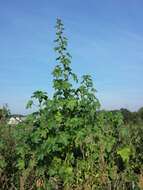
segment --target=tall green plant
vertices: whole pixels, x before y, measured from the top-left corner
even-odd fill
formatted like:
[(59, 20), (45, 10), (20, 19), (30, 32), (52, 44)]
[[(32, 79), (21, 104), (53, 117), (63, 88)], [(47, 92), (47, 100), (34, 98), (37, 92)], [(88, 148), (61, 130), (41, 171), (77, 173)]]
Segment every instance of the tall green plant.
[(124, 179), (128, 171), (125, 167), (129, 167), (130, 152), (129, 148), (124, 146), (122, 134), (121, 136), (122, 117), (120, 113), (113, 114), (112, 112), (99, 111), (100, 104), (96, 96), (96, 92), (90, 75), (84, 75), (81, 80), (78, 79), (76, 74), (72, 71), (71, 64), (71, 56), (67, 50), (67, 39), (64, 35), (64, 27), (60, 19), (57, 19), (56, 30), (55, 50), (57, 55), (56, 59), (57, 63), (52, 73), (53, 77), (53, 86), (54, 90), (53, 97), (49, 98), (46, 92), (38, 91), (34, 92), (32, 98), (28, 103), (27, 107), (35, 106), (35, 100), (38, 101), (38, 111), (30, 115), (25, 123), (17, 126), (17, 140), (18, 170), (25, 188), (31, 186), (35, 189), (78, 189), (100, 189), (123, 189), (126, 185), (126, 178)]

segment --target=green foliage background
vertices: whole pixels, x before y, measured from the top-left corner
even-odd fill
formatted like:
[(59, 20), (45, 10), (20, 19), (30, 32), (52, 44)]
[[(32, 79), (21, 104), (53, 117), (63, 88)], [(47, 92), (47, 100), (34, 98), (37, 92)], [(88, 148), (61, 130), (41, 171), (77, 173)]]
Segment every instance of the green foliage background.
[[(52, 190), (61, 189), (68, 190), (72, 189), (79, 190), (101, 190), (139, 189), (143, 188), (143, 178), (142, 174), (143, 170), (143, 140), (142, 135), (143, 130), (142, 123), (137, 125), (133, 124), (124, 124), (122, 113), (124, 110), (113, 112), (100, 111), (100, 104), (96, 96), (96, 92), (90, 75), (84, 75), (80, 80), (72, 70), (71, 65), (71, 56), (67, 50), (67, 38), (63, 35), (64, 27), (60, 19), (57, 19), (56, 30), (55, 50), (57, 55), (57, 64), (52, 73), (53, 77), (53, 83), (54, 93), (52, 98), (49, 98), (46, 92), (38, 91), (34, 92), (26, 107), (30, 108), (38, 102), (38, 110), (27, 117), (24, 122), (16, 126), (7, 126), (6, 122), (1, 124), (0, 129), (0, 186), (2, 190), (13, 189), (27, 190), (34, 189)], [(139, 113), (142, 114), (142, 108)]]

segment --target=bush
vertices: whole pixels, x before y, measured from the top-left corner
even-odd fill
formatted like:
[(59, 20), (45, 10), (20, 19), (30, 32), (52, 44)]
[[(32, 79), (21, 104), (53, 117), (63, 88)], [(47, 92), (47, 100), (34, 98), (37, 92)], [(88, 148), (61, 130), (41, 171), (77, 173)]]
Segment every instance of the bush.
[[(67, 189), (83, 190), (94, 189), (98, 190), (119, 189), (138, 189), (139, 185), (141, 188), (142, 170), (142, 127), (133, 125), (129, 126), (123, 124), (123, 118), (120, 112), (112, 112), (100, 111), (100, 104), (96, 96), (96, 92), (90, 75), (84, 75), (80, 81), (76, 74), (72, 72), (71, 63), (71, 56), (67, 50), (67, 38), (63, 35), (64, 29), (61, 19), (57, 19), (56, 31), (55, 50), (57, 54), (57, 64), (52, 72), (54, 93), (52, 98), (49, 98), (46, 92), (38, 91), (34, 92), (30, 100), (27, 105), (27, 108), (30, 108), (38, 102), (38, 110), (32, 114), (28, 116), (25, 122), (18, 125), (13, 129), (6, 126), (1, 128), (9, 139), (5, 140), (5, 135), (1, 136), (1, 151), (3, 159), (0, 171), (5, 174), (7, 178), (11, 180), (15, 187), (21, 190), (38, 189), (48, 190), (51, 189), (55, 190), (60, 189), (69, 190)], [(1, 187), (6, 190), (10, 188), (12, 183), (8, 182), (8, 186)], [(10, 128), (13, 132), (7, 133)], [(5, 149), (8, 149), (5, 154)], [(10, 163), (13, 166), (10, 168)]]

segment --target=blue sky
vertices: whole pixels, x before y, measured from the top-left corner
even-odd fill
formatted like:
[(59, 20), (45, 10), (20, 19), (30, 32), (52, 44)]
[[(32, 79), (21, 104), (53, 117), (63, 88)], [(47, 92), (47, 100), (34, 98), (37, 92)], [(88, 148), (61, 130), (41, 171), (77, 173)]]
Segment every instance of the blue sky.
[(143, 0), (90, 0), (86, 1), (82, 0), (22, 0), (0, 0), (0, 89), (0, 105), (7, 103), (13, 113), (26, 113), (25, 106), (27, 101), (35, 90), (45, 90), (51, 97), (52, 91), (51, 83), (52, 81), (51, 73), (55, 63), (55, 55), (53, 49), (54, 45), (53, 41), (55, 38), (55, 27), (56, 18), (59, 17), (63, 20), (66, 29), (65, 32), (69, 40), (69, 50), (73, 57), (72, 62), (73, 69), (78, 75), (87, 74), (92, 75), (98, 93), (97, 94), (103, 108), (110, 109), (125, 107), (132, 110), (136, 110), (143, 105), (143, 27), (142, 23), (143, 19)]

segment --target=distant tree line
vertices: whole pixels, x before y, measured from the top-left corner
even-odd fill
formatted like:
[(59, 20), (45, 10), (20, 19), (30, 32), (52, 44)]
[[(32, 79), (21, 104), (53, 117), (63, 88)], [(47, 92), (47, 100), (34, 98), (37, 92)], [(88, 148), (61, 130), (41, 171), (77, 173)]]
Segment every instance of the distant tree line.
[(112, 112), (116, 112), (114, 113), (119, 112), (123, 115), (123, 120), (125, 124), (139, 124), (143, 122), (143, 108), (142, 106), (140, 109), (137, 110), (139, 111), (135, 111), (133, 112), (125, 108), (121, 108), (120, 110), (112, 110)]

